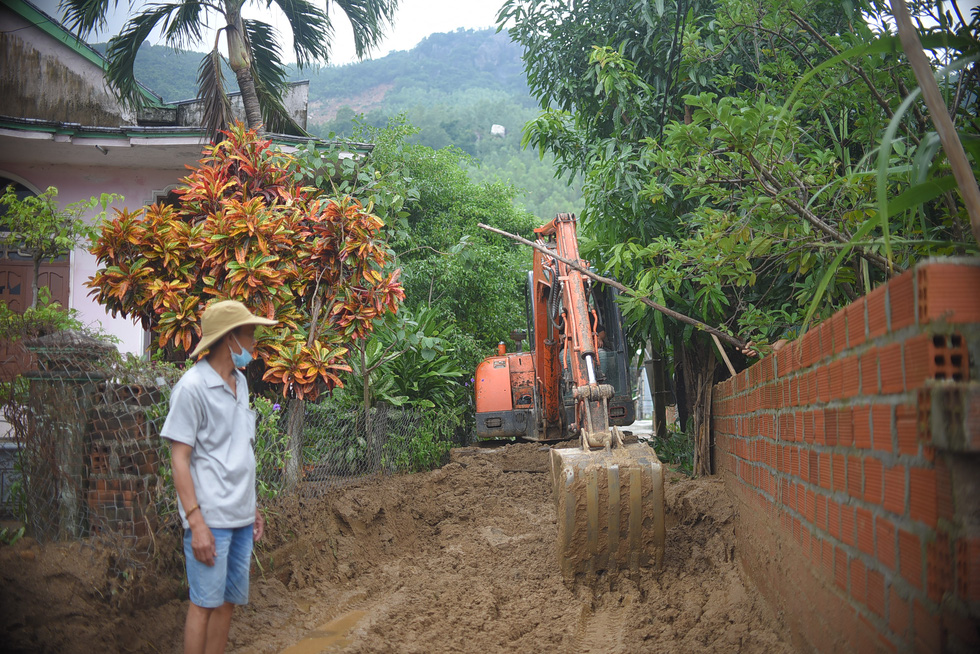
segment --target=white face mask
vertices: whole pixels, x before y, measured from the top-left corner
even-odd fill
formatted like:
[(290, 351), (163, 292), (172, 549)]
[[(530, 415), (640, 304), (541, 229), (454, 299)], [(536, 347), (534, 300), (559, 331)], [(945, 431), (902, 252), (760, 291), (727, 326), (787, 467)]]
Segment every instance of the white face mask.
[(237, 337), (233, 336), (241, 351), (240, 353), (236, 353), (230, 345), (228, 345), (231, 354), (233, 365), (237, 368), (242, 368), (248, 365), (253, 359), (251, 352), (241, 346), (240, 342), (238, 341)]

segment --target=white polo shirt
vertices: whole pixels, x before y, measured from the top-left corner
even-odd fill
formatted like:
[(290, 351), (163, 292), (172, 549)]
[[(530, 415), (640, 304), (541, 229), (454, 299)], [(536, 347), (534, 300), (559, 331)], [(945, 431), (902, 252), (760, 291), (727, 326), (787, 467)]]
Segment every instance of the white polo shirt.
[[(205, 359), (201, 359), (180, 378), (170, 398), (170, 409), (160, 434), (163, 438), (192, 446), (190, 471), (202, 515), (209, 528), (235, 528), (254, 523), (256, 506), (254, 445), (256, 420), (255, 413), (248, 407), (248, 391), (245, 376), (235, 369), (237, 396)], [(189, 528), (185, 510), (178, 496), (178, 506), (184, 529)]]

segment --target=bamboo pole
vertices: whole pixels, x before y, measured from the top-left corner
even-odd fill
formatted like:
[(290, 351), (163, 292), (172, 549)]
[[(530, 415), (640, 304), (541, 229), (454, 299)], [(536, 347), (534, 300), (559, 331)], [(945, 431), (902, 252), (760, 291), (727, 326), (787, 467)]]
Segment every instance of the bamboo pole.
[(969, 216), (974, 237), (980, 244), (980, 190), (935, 79), (932, 67), (924, 54), (918, 34), (913, 25), (905, 0), (891, 0), (892, 12), (896, 20), (900, 41), (922, 91), (923, 97), (951, 167)]

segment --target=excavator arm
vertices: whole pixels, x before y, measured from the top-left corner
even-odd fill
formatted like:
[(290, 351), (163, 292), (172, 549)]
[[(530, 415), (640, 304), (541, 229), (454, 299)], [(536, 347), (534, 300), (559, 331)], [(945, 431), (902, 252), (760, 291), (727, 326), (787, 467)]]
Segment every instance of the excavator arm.
[(536, 248), (529, 283), (528, 329), (530, 333), (531, 351), (507, 353), (502, 342), (496, 355), (481, 363), (476, 373), (477, 434), (479, 438), (521, 437), (552, 442), (577, 437), (577, 446), (552, 448), (552, 478), (558, 518), (558, 556), (563, 574), (568, 581), (661, 565), (665, 531), (663, 470), (654, 450), (644, 443), (625, 443), (618, 426), (632, 424), (634, 416), (620, 316), (611, 290), (594, 286), (585, 275), (547, 251), (587, 269), (589, 264), (579, 257), (575, 215), (560, 214), (552, 221), (534, 231), (544, 252)]

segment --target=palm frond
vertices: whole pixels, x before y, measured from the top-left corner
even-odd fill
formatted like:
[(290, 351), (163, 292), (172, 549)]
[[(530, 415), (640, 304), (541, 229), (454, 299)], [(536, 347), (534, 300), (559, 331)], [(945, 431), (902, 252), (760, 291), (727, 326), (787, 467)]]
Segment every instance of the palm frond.
[(251, 70), (256, 92), (262, 112), (263, 123), (266, 129), (272, 132), (300, 135), (307, 135), (306, 131), (292, 119), (284, 105), (283, 99), (289, 88), (285, 66), (282, 62), (282, 53), (273, 28), (269, 25), (260, 21), (243, 20), (247, 39), (251, 52)]
[(329, 49), (333, 31), (329, 18), (325, 12), (305, 0), (266, 0), (269, 6), (275, 4), (281, 9), (290, 25), (294, 42), (294, 50), (299, 68), (317, 61), (325, 60), (329, 53)]
[(167, 45), (178, 48), (201, 42), (203, 38), (202, 28), (208, 27), (206, 21), (202, 20), (202, 11), (206, 11), (206, 6), (197, 0), (183, 0), (166, 25), (164, 34)]
[(370, 49), (378, 44), (384, 36), (387, 28), (391, 25), (400, 0), (334, 0), (335, 4), (342, 10), (350, 22), (354, 37), (356, 54), (360, 58), (366, 55)]
[(228, 127), (233, 119), (231, 104), (225, 90), (222, 69), (223, 58), (216, 48), (205, 55), (199, 68), (198, 85), (198, 98), (203, 100), (203, 108), (202, 125), (212, 140), (217, 136), (219, 131)]
[(94, 30), (104, 28), (107, 23), (107, 16), (110, 12), (110, 4), (113, 8), (118, 7), (119, 0), (62, 0), (60, 5), (65, 11), (65, 21), (70, 30), (75, 33), (81, 38), (85, 38)]
[(135, 77), (134, 66), (139, 49), (160, 22), (168, 23), (171, 12), (178, 10), (181, 5), (169, 4), (152, 5), (152, 7), (128, 21), (121, 32), (109, 41), (106, 53), (108, 64), (106, 70), (106, 81), (120, 100), (133, 107), (144, 107), (147, 102)]

